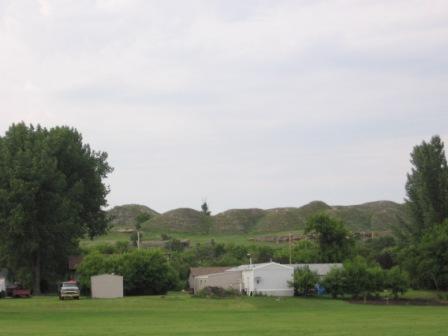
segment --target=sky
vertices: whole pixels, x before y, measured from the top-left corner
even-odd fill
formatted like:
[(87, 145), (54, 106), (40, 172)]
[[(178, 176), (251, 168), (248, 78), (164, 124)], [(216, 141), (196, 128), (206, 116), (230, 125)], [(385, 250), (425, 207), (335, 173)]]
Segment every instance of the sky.
[(404, 201), (406, 174), (410, 170), (409, 155), (415, 145), (437, 133), (448, 144), (448, 1), (378, 0), (188, 0), (98, 0), (52, 1), (0, 0), (0, 135), (13, 123), (22, 121), (45, 126), (68, 125), (77, 128), (93, 149), (107, 152), (114, 171), (106, 181), (111, 189), (108, 200), (110, 206), (132, 203), (143, 204), (161, 212), (180, 207), (198, 208), (205, 199), (214, 213), (232, 208), (300, 206), (316, 199), (335, 205), (357, 204), (379, 200)]

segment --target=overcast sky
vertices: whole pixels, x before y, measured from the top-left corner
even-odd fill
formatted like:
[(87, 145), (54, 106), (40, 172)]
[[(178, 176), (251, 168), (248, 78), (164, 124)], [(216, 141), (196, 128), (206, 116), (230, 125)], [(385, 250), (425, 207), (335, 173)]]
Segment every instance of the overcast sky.
[(160, 211), (181, 207), (199, 208), (205, 198), (215, 213), (229, 208), (299, 206), (316, 199), (332, 204), (354, 204), (384, 199), (402, 202), (410, 152), (415, 145), (437, 133), (448, 143), (448, 1), (376, 0), (349, 1), (327, 0), (248, 0), (158, 1), (104, 0), (44, 1), (0, 0), (0, 135), (14, 122), (40, 123), (45, 126), (69, 125), (77, 128), (94, 149), (107, 151), (115, 171), (107, 181), (111, 188), (108, 204), (141, 203)]

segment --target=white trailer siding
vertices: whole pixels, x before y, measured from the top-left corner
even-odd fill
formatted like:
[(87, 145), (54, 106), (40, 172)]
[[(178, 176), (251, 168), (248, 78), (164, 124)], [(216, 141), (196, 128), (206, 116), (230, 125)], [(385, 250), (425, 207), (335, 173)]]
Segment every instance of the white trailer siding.
[(226, 289), (234, 289), (241, 292), (242, 286), (241, 275), (241, 271), (227, 271), (225, 272), (217, 273), (200, 276), (195, 277), (194, 282), (194, 293), (197, 294), (201, 290), (206, 287), (220, 287)]
[(91, 277), (91, 290), (92, 298), (119, 298), (123, 297), (123, 277), (118, 275), (110, 274), (104, 274)]
[(272, 262), (271, 263), (258, 265), (254, 265), (245, 269), (242, 274), (243, 282), (243, 288), (248, 295), (252, 295), (258, 293), (270, 296), (293, 296), (294, 292), (289, 283), (293, 277), (293, 268), (291, 267)]

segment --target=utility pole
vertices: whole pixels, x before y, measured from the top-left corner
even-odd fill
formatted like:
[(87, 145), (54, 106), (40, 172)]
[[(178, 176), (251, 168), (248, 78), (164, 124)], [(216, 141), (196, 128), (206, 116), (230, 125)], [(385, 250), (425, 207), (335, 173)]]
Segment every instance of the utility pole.
[(290, 232), (289, 234), (289, 263), (291, 266), (292, 262), (292, 236)]

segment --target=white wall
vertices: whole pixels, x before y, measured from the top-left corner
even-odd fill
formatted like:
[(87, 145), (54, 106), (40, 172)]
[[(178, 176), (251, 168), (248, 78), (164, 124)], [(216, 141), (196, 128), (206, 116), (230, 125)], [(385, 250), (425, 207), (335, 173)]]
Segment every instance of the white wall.
[(292, 288), (289, 287), (288, 282), (293, 279), (293, 269), (285, 266), (273, 263), (267, 265), (249, 270), (243, 272), (243, 279), (244, 287), (248, 295), (252, 293), (259, 293), (271, 296), (293, 296), (294, 292)]
[(123, 277), (118, 275), (106, 274), (101, 275), (93, 276), (91, 278), (91, 290), (92, 298), (118, 298), (123, 297)]

